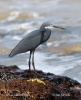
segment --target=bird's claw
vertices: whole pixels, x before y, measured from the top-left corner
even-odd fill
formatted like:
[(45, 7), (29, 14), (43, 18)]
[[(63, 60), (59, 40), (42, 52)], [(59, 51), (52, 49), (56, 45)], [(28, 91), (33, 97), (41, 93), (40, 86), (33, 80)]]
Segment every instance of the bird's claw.
[(41, 83), (45, 85), (45, 83), (41, 80), (37, 78), (33, 79), (26, 80), (29, 82), (35, 82), (35, 81), (39, 83)]

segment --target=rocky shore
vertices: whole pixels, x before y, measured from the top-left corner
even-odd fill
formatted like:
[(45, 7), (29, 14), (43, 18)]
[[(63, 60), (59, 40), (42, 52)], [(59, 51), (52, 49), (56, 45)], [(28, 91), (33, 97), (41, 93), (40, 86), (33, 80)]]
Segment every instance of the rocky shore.
[(75, 80), (72, 79), (65, 76), (58, 76), (51, 73), (44, 73), (43, 71), (39, 70), (33, 71), (32, 69), (31, 73), (29, 70), (23, 70), (19, 69), (16, 65), (10, 66), (8, 66), (0, 65), (0, 100), (81, 100), (81, 84)]

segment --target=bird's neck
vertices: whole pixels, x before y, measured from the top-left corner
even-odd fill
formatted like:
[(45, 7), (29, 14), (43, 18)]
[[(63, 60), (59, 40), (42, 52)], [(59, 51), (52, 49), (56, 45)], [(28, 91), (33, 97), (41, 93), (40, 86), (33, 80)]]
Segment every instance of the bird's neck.
[(47, 30), (44, 28), (39, 30), (42, 32), (45, 32)]

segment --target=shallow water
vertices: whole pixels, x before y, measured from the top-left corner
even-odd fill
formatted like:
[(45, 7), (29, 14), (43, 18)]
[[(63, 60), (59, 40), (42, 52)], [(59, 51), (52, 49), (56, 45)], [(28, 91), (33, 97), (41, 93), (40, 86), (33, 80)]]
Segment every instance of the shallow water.
[(66, 30), (54, 29), (52, 29), (52, 34), (50, 38), (46, 44), (39, 46), (36, 53), (35, 54), (35, 60), (36, 68), (42, 70), (46, 72), (51, 72), (58, 75), (65, 75), (77, 80), (80, 82), (81, 82), (81, 10), (80, 12), (81, 6), (81, 1), (79, 0), (74, 0), (76, 1), (70, 0), (22, 0), (0, 0), (0, 65), (4, 64), (5, 65), (17, 65), (21, 68), (23, 69), (27, 69), (28, 67), (27, 63), (28, 61), (29, 53), (23, 54), (18, 55), (12, 58), (9, 58), (8, 55), (10, 52), (17, 44), (23, 37), (33, 30), (38, 29), (42, 23), (47, 21), (52, 23), (55, 25), (61, 26), (66, 28)]

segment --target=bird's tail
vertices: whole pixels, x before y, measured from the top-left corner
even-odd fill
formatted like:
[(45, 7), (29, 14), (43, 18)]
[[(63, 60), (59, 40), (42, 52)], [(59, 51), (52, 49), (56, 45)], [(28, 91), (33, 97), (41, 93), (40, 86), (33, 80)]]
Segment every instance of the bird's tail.
[(10, 58), (13, 57), (12, 51), (9, 55)]
[(14, 52), (14, 48), (9, 55), (10, 58), (16, 55)]

